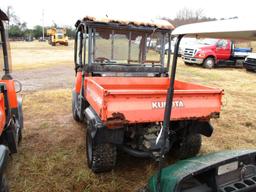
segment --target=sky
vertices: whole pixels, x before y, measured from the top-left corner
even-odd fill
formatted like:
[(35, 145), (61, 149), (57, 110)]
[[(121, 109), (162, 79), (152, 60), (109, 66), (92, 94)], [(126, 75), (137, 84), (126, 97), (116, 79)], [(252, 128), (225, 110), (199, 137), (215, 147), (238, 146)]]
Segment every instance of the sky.
[[(203, 9), (204, 16), (219, 18), (227, 18), (237, 16), (243, 19), (256, 18), (256, 1), (254, 0), (233, 1), (229, 0), (214, 0), (210, 1), (204, 0), (180, 0), (176, 1), (168, 0), (157, 0), (153, 1), (149, 0), (74, 0), (70, 1), (64, 0), (63, 1), (57, 0), (45, 0), (41, 1), (37, 0), (0, 0), (0, 8), (5, 11), (8, 6), (12, 6), (13, 10), (22, 22), (26, 22), (28, 27), (32, 28), (34, 25), (41, 24), (44, 22), (45, 26), (51, 26), (54, 22), (59, 26), (73, 26), (77, 20), (82, 18), (87, 15), (100, 16), (116, 17), (129, 18), (129, 19), (142, 17), (143, 18), (169, 17), (174, 18), (179, 10), (185, 7), (191, 9)], [(44, 11), (44, 18), (42, 15)]]

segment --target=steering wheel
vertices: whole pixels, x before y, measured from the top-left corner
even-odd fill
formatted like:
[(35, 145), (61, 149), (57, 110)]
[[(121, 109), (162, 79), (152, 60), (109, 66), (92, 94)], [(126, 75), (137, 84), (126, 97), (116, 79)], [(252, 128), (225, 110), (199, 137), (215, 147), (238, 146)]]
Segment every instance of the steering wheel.
[(97, 57), (96, 59), (95, 57), (95, 62), (105, 63), (109, 63), (110, 61), (111, 60), (105, 57)]

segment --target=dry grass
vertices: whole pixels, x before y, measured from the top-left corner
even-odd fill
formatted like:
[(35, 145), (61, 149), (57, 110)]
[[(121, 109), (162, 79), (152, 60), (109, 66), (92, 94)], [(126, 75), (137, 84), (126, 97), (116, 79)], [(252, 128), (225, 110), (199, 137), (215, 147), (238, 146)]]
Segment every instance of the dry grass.
[[(13, 155), (13, 159), (10, 162), (8, 176), (12, 191), (91, 191), (133, 191), (134, 187), (140, 187), (152, 173), (152, 167), (154, 163), (148, 160), (138, 160), (135, 166), (133, 163), (136, 159), (123, 154), (119, 159), (120, 162), (117, 170), (110, 173), (95, 175), (86, 167), (84, 139), (85, 137), (84, 132), (85, 126), (76, 123), (72, 118), (70, 107), (70, 100), (71, 90), (63, 89), (48, 91), (42, 91), (26, 94), (24, 97), (24, 106), (25, 122), (24, 139), (18, 155)], [(149, 174), (144, 174), (146, 170)]]
[(246, 148), (256, 148), (256, 143), (255, 139), (256, 135), (256, 110), (255, 106), (256, 100), (256, 74), (247, 72), (243, 69), (219, 69), (209, 70), (196, 67), (187, 67), (181, 64), (178, 71), (178, 78), (187, 81), (223, 88), (225, 92), (223, 99), (223, 106), (220, 119), (212, 120), (212, 123), (215, 128), (213, 136), (204, 140), (202, 152), (218, 151), (223, 149)]
[[(151, 160), (139, 159), (131, 157), (125, 154), (119, 154), (117, 167), (113, 172), (97, 175), (93, 174), (86, 166), (84, 134), (85, 127), (81, 124), (76, 123), (72, 118), (71, 113), (71, 89), (44, 90), (24, 93), (24, 110), (25, 120), (24, 139), (20, 148), (19, 154), (14, 155), (9, 164), (8, 177), (10, 182), (11, 190), (17, 192), (22, 191), (29, 192), (54, 191), (52, 192), (69, 191), (89, 192), (98, 191), (133, 191), (146, 183), (147, 179), (152, 175), (157, 168), (157, 164)], [(215, 129), (212, 138), (204, 138), (201, 153), (206, 153), (225, 149), (252, 148), (256, 148), (256, 115), (256, 110), (255, 106), (256, 100), (256, 73), (249, 73), (242, 69), (218, 69), (208, 70), (197, 67), (189, 67), (179, 62), (177, 77), (178, 79), (222, 88), (226, 91), (223, 100), (223, 108), (220, 119), (211, 121)], [(36, 43), (31, 44), (27, 43), (14, 43), (14, 61), (17, 61), (16, 68), (23, 69), (40, 65), (42, 59), (43, 67), (54, 65), (60, 65), (64, 63), (72, 62), (72, 48), (68, 47), (51, 47), (46, 44)], [(26, 64), (29, 59), (20, 60), (22, 55), (18, 50), (24, 53), (24, 55), (37, 55), (38, 59), (32, 63)], [(56, 51), (56, 58), (52, 57), (52, 48)], [(35, 52), (31, 53), (31, 46), (39, 46), (40, 47), (32, 47)], [(69, 69), (72, 70), (72, 64)]]
[(25, 70), (29, 69), (44, 68), (59, 65), (69, 65), (73, 63), (73, 41), (69, 41), (69, 46), (61, 46), (61, 45), (54, 47), (48, 44), (48, 42), (42, 42), (34, 41), (32, 42), (12, 42), (10, 43), (12, 59), (12, 64), (13, 70)]

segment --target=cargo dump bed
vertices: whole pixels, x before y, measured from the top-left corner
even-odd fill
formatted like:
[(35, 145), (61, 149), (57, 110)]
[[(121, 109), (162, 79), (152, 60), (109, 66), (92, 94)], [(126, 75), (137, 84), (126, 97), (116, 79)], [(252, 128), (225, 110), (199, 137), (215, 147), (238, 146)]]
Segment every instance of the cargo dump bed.
[[(169, 77), (158, 77), (154, 78), (142, 77), (88, 77), (85, 84), (86, 94), (86, 99), (93, 108), (103, 122), (105, 122), (117, 119), (123, 120), (127, 124), (132, 123), (155, 122), (163, 121), (163, 116), (164, 112), (167, 89), (169, 86)], [(175, 86), (172, 117), (172, 120), (181, 120), (204, 119), (208, 120), (212, 117), (218, 117), (221, 107), (221, 98), (223, 94), (223, 90), (179, 81), (175, 81)]]

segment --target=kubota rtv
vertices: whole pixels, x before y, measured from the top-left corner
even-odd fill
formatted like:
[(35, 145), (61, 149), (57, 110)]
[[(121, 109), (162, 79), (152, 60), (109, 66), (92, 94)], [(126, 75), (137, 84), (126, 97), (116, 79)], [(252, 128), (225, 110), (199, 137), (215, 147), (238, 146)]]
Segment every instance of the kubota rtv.
[[(201, 135), (210, 137), (213, 131), (210, 121), (211, 118), (218, 118), (221, 108), (221, 101), (223, 90), (175, 80), (174, 87), (174, 94), (172, 104), (173, 108), (171, 122), (167, 125), (168, 137), (163, 137), (161, 133), (163, 128), (165, 106), (170, 103), (165, 101), (169, 91), (170, 81), (169, 69), (171, 57), (170, 52), (171, 33), (174, 28), (169, 22), (160, 20), (138, 21), (117, 20), (108, 18), (101, 19), (87, 17), (76, 23), (77, 32), (76, 32), (74, 57), (75, 63), (75, 84), (72, 94), (72, 106), (73, 116), (76, 121), (85, 122), (87, 129), (86, 142), (87, 165), (95, 172), (109, 171), (116, 165), (117, 148), (137, 157), (152, 157), (159, 160), (161, 147), (164, 143), (164, 153), (183, 158), (194, 156), (199, 152), (201, 145)], [(161, 44), (160, 54), (146, 45), (149, 38)], [(165, 43), (169, 43), (168, 55), (165, 55)]]

